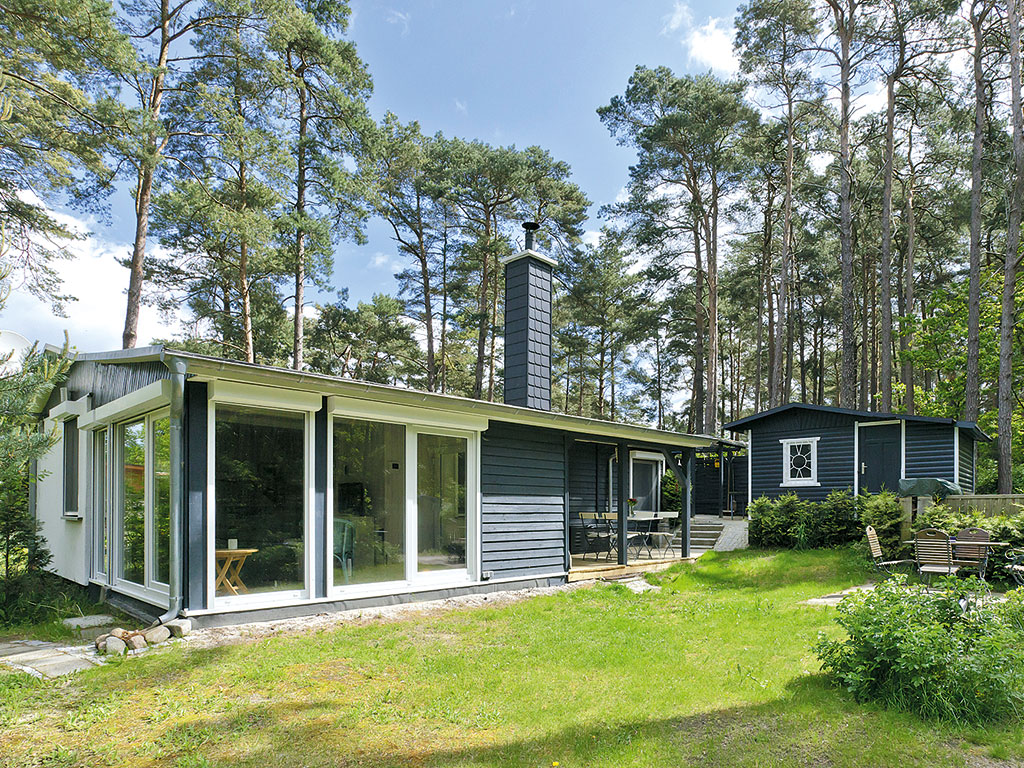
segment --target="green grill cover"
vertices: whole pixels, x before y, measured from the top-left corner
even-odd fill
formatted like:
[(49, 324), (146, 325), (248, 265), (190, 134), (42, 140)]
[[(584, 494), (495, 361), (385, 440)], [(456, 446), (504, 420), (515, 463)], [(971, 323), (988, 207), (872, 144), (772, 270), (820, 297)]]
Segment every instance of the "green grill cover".
[(950, 495), (962, 495), (963, 491), (958, 484), (939, 478), (904, 478), (899, 480), (899, 497), (931, 496), (940, 500)]

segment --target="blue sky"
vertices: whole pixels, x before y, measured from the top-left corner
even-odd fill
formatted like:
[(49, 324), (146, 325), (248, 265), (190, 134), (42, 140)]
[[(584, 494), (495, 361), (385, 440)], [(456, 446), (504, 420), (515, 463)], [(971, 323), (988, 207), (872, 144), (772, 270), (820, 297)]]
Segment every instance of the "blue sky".
[[(567, 0), (496, 2), (374, 2), (354, 0), (350, 34), (375, 81), (370, 108), (377, 119), (390, 109), (404, 121), (418, 120), (426, 133), (442, 133), (504, 145), (540, 145), (572, 166), (573, 178), (593, 202), (591, 228), (598, 229), (597, 209), (614, 200), (626, 182), (632, 154), (615, 144), (594, 111), (622, 91), (635, 65), (665, 65), (680, 73), (708, 71), (728, 76), (736, 68), (730, 44), (735, 5), (667, 0), (626, 2)], [(91, 235), (74, 246), (79, 258), (61, 268), (69, 291), (80, 299), (68, 306), (66, 318), (56, 317), (45, 307), (16, 289), (0, 319), (0, 328), (15, 330), (32, 339), (59, 342), (65, 329), (80, 350), (118, 349), (123, 321), (127, 272), (115, 261), (128, 253), (134, 224), (128, 189), (112, 198), (109, 223), (68, 211), (59, 212)], [(367, 299), (375, 292), (395, 292), (394, 272), (400, 267), (387, 228), (380, 222), (368, 223), (368, 245), (339, 244), (335, 262), (335, 287), (349, 289), (351, 301)], [(140, 322), (140, 343), (172, 334), (177, 324), (146, 309)]]

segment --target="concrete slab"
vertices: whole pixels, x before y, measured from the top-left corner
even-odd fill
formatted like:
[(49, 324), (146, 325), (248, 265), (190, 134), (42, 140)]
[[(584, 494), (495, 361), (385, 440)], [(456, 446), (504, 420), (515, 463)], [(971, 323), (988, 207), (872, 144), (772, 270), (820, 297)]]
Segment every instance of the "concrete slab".
[(115, 621), (113, 616), (102, 614), (64, 619), (62, 623), (66, 626), (73, 629), (83, 629), (104, 626), (109, 626), (114, 625)]
[(91, 668), (95, 665), (81, 658), (62, 653), (48, 660), (34, 663), (32, 667), (41, 674), (48, 678), (54, 678)]
[(5, 656), (4, 660), (9, 663), (25, 666), (34, 664), (35, 662), (50, 658), (62, 652), (56, 650), (57, 646), (51, 648), (31, 650)]

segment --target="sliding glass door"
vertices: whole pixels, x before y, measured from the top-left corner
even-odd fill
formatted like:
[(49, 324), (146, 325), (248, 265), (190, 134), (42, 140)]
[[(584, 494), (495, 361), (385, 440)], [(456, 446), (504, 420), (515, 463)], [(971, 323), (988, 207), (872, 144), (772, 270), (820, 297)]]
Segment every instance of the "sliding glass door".
[(302, 597), (306, 592), (307, 414), (302, 412), (220, 403), (215, 406), (215, 492), (213, 546), (215, 598), (231, 598), (266, 593), (285, 593), (291, 597)]
[(474, 548), (476, 434), (335, 414), (332, 419), (331, 446), (331, 521), (330, 528), (331, 586), (346, 591), (381, 590), (386, 585), (407, 587), (420, 583), (458, 582), (469, 578)]
[(404, 425), (337, 417), (333, 421), (332, 451), (333, 461), (332, 567), (334, 585), (378, 583), (404, 580), (406, 576), (405, 537), (406, 495), (405, 469), (406, 429)]
[(468, 441), (465, 437), (419, 433), (417, 437), (417, 511), (418, 553), (417, 564), (419, 572), (467, 569), (467, 463)]

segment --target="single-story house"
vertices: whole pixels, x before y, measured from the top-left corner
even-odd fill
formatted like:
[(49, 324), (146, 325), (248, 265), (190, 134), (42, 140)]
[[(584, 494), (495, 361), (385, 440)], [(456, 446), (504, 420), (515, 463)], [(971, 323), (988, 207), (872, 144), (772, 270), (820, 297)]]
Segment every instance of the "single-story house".
[(873, 412), (798, 403), (791, 403), (725, 424), (724, 429), (746, 434), (749, 501), (764, 496), (771, 498), (791, 492), (806, 500), (823, 500), (832, 490), (847, 489), (856, 495), (863, 491), (875, 493), (885, 488), (895, 492), (902, 478), (939, 478), (957, 483), (966, 494), (974, 493), (978, 442), (992, 440), (974, 423), (956, 419)]
[[(36, 467), (43, 475), (30, 501), (53, 555), (53, 571), (138, 614), (165, 619), (181, 615), (211, 625), (565, 582), (576, 565), (570, 543), (570, 528), (588, 513), (605, 512), (610, 540), (626, 541), (634, 516), (665, 523), (673, 514), (656, 508), (661, 472), (674, 471), (684, 491), (685, 510), (669, 522), (683, 528), (671, 557), (688, 556), (694, 450), (716, 446), (716, 439), (551, 412), (551, 259), (533, 250), (529, 237), (526, 249), (506, 260), (505, 403), (494, 403), (208, 357), (162, 346), (77, 356), (64, 385), (52, 395), (40, 417), (60, 434), (60, 442)], [(634, 556), (627, 545), (605, 553), (610, 565), (626, 563)]]

